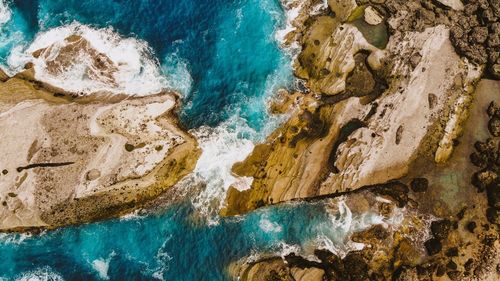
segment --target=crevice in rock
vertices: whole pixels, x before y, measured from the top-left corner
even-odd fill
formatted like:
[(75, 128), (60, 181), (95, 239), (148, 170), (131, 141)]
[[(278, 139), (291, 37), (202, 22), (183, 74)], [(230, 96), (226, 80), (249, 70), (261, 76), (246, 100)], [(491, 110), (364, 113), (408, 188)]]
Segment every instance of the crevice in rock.
[(17, 172), (21, 172), (24, 170), (26, 170), (39, 167), (57, 167), (70, 165), (76, 163), (74, 162), (59, 162), (57, 163), (38, 163), (32, 164), (25, 166), (23, 166), (16, 168)]
[(344, 142), (345, 142), (352, 133), (358, 129), (367, 125), (362, 121), (356, 118), (351, 120), (340, 129), (339, 135), (332, 148), (328, 162), (329, 170), (334, 173), (338, 173), (339, 169), (335, 166), (335, 162), (336, 160), (338, 147)]

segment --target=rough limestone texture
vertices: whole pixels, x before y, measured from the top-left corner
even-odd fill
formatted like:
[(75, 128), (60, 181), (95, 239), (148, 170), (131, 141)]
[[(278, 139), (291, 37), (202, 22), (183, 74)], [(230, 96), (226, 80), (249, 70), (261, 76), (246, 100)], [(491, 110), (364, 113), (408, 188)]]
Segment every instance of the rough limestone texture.
[(366, 41), (363, 32), (377, 27), (359, 24), (366, 7), (349, 9), (352, 13), (345, 23), (338, 23), (336, 18), (326, 15), (317, 16), (303, 31), (304, 48), (297, 58), (296, 74), (305, 79), (310, 92), (304, 95), (304, 102), (295, 108), (289, 121), (270, 136), (267, 142), (256, 146), (255, 150), (244, 162), (235, 164), (233, 170), (237, 175), (254, 177), (251, 189), (241, 191), (230, 189), (227, 198), (227, 207), (221, 213), (225, 215), (240, 214), (264, 205), (302, 198), (339, 194), (363, 187), (382, 183), (405, 176), (412, 162), (420, 155), (432, 155), (437, 162), (444, 162), (450, 157), (455, 139), (459, 136), (462, 123), (466, 118), (474, 83), (481, 75), (482, 68), (473, 65), (457, 55), (451, 42), (449, 29), (443, 25), (427, 28), (422, 31), (395, 31), (383, 50)]
[[(71, 35), (65, 38), (65, 44), (62, 46), (58, 46), (57, 44), (51, 45), (49, 47), (37, 50), (32, 54), (35, 59), (41, 58), (46, 62), (43, 67), (43, 71), (47, 74), (53, 77), (57, 77), (64, 73), (73, 67), (78, 64), (77, 60), (87, 60), (90, 62), (89, 66), (85, 70), (86, 78), (95, 82), (96, 83), (103, 83), (112, 86), (118, 86), (113, 75), (118, 71), (117, 67), (112, 60), (104, 54), (100, 53), (92, 47), (91, 43), (79, 35)], [(42, 72), (42, 67), (37, 70)]]
[[(366, 125), (352, 133), (337, 150), (335, 165), (340, 172), (331, 174), (321, 186), (319, 194), (329, 194), (379, 183), (398, 178), (406, 174), (408, 166), (422, 148), (426, 149), (424, 141), (426, 136), (434, 133), (436, 122), (442, 122), (449, 114), (450, 132), (457, 124), (454, 120), (460, 118), (462, 112), (449, 111), (454, 109), (454, 103), (449, 103), (470, 94), (472, 82), (479, 77), (479, 72), (475, 72), (456, 55), (448, 38), (449, 32), (443, 25), (418, 33), (406, 33), (407, 45), (399, 45), (397, 37), (393, 37), (387, 51), (394, 54), (398, 53), (402, 56), (390, 61), (395, 62), (391, 70), (391, 75), (406, 75), (399, 79), (391, 81), (390, 88), (377, 101), (380, 113), (367, 120)], [(441, 139), (442, 144), (438, 149), (436, 158), (440, 162), (446, 160), (451, 152), (454, 136), (448, 136), (448, 130)], [(416, 54), (422, 57), (414, 69), (409, 69), (410, 65), (401, 62), (405, 55), (410, 57)]]
[(271, 258), (263, 261), (243, 266), (237, 274), (239, 276), (239, 280), (249, 281), (268, 280), (298, 281), (319, 281), (323, 280), (325, 273), (323, 269), (317, 268), (311, 268), (289, 267), (281, 258)]
[(60, 97), (45, 90), (38, 84), (17, 78), (12, 78), (0, 84), (0, 130), (2, 134), (0, 150), (0, 231), (21, 230), (33, 227), (44, 227), (51, 228), (69, 224), (82, 223), (118, 215), (138, 207), (142, 202), (155, 197), (173, 185), (193, 169), (199, 153), (195, 140), (188, 134), (180, 129), (171, 113), (176, 104), (176, 96), (170, 92), (139, 98), (132, 97), (118, 101), (68, 101), (66, 97)]

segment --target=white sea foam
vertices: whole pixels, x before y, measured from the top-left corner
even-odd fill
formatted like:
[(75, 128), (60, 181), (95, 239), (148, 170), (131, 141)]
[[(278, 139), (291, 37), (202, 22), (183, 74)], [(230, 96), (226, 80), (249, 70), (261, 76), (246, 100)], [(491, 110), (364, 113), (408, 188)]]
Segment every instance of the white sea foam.
[(16, 278), (17, 281), (62, 281), (64, 280), (62, 276), (51, 268), (52, 267), (47, 266), (45, 267), (37, 268), (37, 269), (23, 273)]
[(215, 128), (203, 126), (192, 131), (199, 143), (202, 153), (198, 161), (194, 171), (194, 176), (206, 184), (205, 188), (192, 202), (195, 207), (205, 216), (214, 218), (218, 212), (223, 206), (226, 193), (230, 186), (243, 190), (249, 188), (253, 180), (251, 177), (238, 177), (230, 171), (234, 163), (242, 161), (250, 154), (254, 147), (254, 143), (241, 135), (251, 129), (244, 124), (232, 126), (232, 120), (229, 120)]
[(282, 227), (277, 223), (276, 222), (272, 222), (266, 215), (264, 215), (259, 222), (259, 226), (264, 232), (269, 233), (278, 233), (282, 231)]
[(144, 216), (140, 214), (141, 210), (139, 209), (124, 215), (120, 217), (120, 220), (126, 221), (131, 220), (137, 220), (143, 218)]
[(31, 234), (23, 233), (0, 233), (0, 243), (7, 244), (14, 244), (18, 245), (23, 243), (26, 239), (32, 237), (32, 235)]
[(280, 242), (278, 245), (279, 250), (278, 251), (278, 255), (284, 258), (289, 255), (293, 253), (294, 254), (300, 254), (301, 250), (301, 249), (300, 245), (292, 244), (288, 244), (284, 242)]
[[(97, 92), (122, 93), (134, 95), (145, 95), (157, 93), (168, 86), (166, 79), (163, 77), (158, 64), (146, 42), (133, 38), (123, 38), (111, 28), (98, 29), (75, 22), (74, 23), (55, 28), (39, 33), (29, 47), (25, 48), (21, 47), (14, 48), (8, 60), (9, 66), (16, 71), (20, 71), (26, 63), (33, 62), (37, 79), (72, 92), (86, 94)], [(54, 75), (47, 70), (47, 63), (56, 58), (62, 47), (68, 44), (64, 39), (71, 35), (79, 35), (89, 42), (92, 48), (109, 58), (116, 69), (112, 74), (113, 84), (108, 77), (103, 76), (92, 79), (88, 77), (87, 73), (89, 69), (99, 74), (99, 70), (93, 69), (92, 57), (87, 53), (81, 52), (71, 65), (64, 67), (60, 74)], [(52, 46), (49, 56), (32, 57), (32, 52)]]
[(400, 225), (403, 219), (403, 209), (395, 208), (392, 216), (387, 219), (377, 214), (373, 213), (353, 214), (347, 205), (344, 198), (342, 197), (330, 202), (330, 206), (326, 209), (331, 220), (324, 225), (318, 226), (320, 234), (313, 240), (307, 242), (305, 246), (306, 250), (318, 248), (327, 250), (343, 258), (348, 252), (363, 249), (364, 244), (354, 242), (348, 238), (354, 233), (365, 230), (374, 225), (381, 225), (387, 228), (395, 229)]
[(282, 6), (285, 11), (285, 24), (283, 28), (276, 30), (274, 35), (276, 40), (279, 42), (282, 47), (291, 57), (293, 62), (301, 51), (301, 45), (295, 40), (290, 41), (292, 42), (287, 42), (286, 38), (289, 34), (297, 29), (295, 20), (296, 21), (304, 7), (305, 1), (295, 0), (282, 0), (281, 3)]
[(149, 269), (146, 271), (150, 272), (152, 277), (158, 280), (162, 280), (162, 281), (166, 280), (164, 274), (169, 270), (169, 266), (170, 262), (173, 258), (172, 257), (166, 250), (166, 245), (171, 241), (173, 236), (169, 235), (165, 240), (162, 245), (158, 250), (155, 257), (157, 267), (154, 267), (154, 269), (150, 269), (153, 264), (148, 264), (145, 266)]
[(6, 23), (11, 19), (12, 13), (6, 0), (0, 0), (0, 27)]
[[(193, 80), (189, 70), (189, 66), (187, 62), (178, 56), (177, 52), (167, 55), (162, 65), (162, 71), (166, 78), (166, 87), (174, 90), (185, 96), (191, 91)], [(178, 42), (174, 42), (175, 45)]]
[(275, 32), (275, 36), (278, 42), (283, 43), (285, 42), (285, 38), (288, 34), (296, 29), (294, 22), (300, 14), (300, 13), (303, 8), (305, 2), (301, 2), (296, 0), (282, 0), (281, 3), (285, 11), (286, 20), (285, 27)]
[(109, 280), (108, 272), (111, 259), (116, 255), (114, 251), (106, 258), (102, 258), (93, 260), (91, 264), (93, 268), (98, 274), (100, 278), (105, 280)]

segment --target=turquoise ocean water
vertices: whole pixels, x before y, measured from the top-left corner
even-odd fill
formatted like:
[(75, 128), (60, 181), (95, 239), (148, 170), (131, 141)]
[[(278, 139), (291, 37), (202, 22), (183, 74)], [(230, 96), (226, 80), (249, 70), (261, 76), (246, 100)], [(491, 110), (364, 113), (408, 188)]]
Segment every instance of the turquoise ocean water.
[[(275, 31), (285, 26), (285, 15), (278, 0), (31, 0), (0, 0), (0, 62), (6, 69), (19, 67), (16, 54), (28, 48), (40, 33), (62, 26), (76, 23), (95, 29), (110, 28), (122, 38), (133, 38), (147, 44), (149, 53), (160, 71), (160, 79), (165, 79), (170, 87), (182, 93), (181, 123), (188, 129), (223, 127), (234, 132), (232, 142), (248, 142), (263, 139), (275, 122), (266, 109), (268, 99), (278, 87), (292, 87), (294, 81), (291, 68), (291, 58), (281, 49), (275, 38)], [(351, 220), (351, 213), (344, 208), (330, 213), (326, 211), (325, 202), (288, 204), (262, 209), (242, 217), (220, 219), (214, 224), (195, 217), (195, 207), (189, 197), (182, 203), (177, 203), (156, 214), (117, 219), (85, 225), (69, 227), (31, 237), (6, 233), (0, 236), (0, 280), (187, 280), (231, 280), (226, 270), (230, 264), (243, 258), (261, 253), (282, 253), (288, 250), (306, 251), (320, 244), (341, 249), (346, 246), (345, 239), (349, 232), (376, 218), (357, 215)], [(220, 192), (206, 192), (206, 196), (220, 196)], [(214, 135), (216, 144), (224, 135)], [(240, 133), (238, 126), (247, 128)], [(221, 184), (216, 179), (213, 185)]]

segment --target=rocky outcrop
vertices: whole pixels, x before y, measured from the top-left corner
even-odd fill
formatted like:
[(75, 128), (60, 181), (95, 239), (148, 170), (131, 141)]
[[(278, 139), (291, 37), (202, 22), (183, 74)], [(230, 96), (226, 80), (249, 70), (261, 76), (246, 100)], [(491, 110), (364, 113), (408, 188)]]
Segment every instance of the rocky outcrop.
[[(486, 215), (489, 222), (500, 227), (500, 191), (499, 162), (500, 154), (499, 150), (500, 140), (498, 133), (498, 128), (494, 124), (500, 118), (500, 109), (496, 100), (492, 100), (487, 107), (483, 107), (483, 115), (487, 115), (489, 120), (487, 126), (489, 135), (487, 139), (479, 140), (474, 143), (474, 151), (470, 155), (470, 160), (474, 166), (478, 169), (472, 176), (471, 182), (477, 189), (480, 193), (486, 191), (488, 202), (488, 207), (486, 210)], [(478, 94), (483, 96), (484, 99), (497, 97), (500, 90), (500, 82), (484, 80), (478, 86)]]
[(50, 228), (71, 224), (83, 223), (119, 215), (139, 207), (143, 203), (159, 195), (193, 170), (200, 151), (193, 137), (178, 127), (173, 112), (177, 103), (177, 95), (167, 92), (140, 98), (134, 97), (116, 100), (96, 99), (70, 99), (66, 96), (60, 96), (44, 89), (41, 85), (18, 78), (12, 78), (0, 84), (0, 129), (2, 133), (0, 169), (0, 231), (21, 230), (36, 227)]
[(403, 1), (397, 0), (358, 0), (358, 4), (370, 4), (376, 6), (381, 13), (392, 15), (389, 25), (391, 33), (410, 31), (422, 31), (426, 28), (442, 24), (451, 29), (450, 38), (458, 54), (477, 64), (486, 65), (486, 73), (493, 78), (500, 79), (499, 72), (500, 66), (499, 61), (500, 49), (498, 16), (500, 12), (500, 3), (496, 0), (483, 0), (479, 1), (471, 0), (442, 0), (438, 1), (424, 0)]
[[(363, 6), (358, 8), (350, 8), (351, 13), (343, 24), (340, 17), (334, 17), (330, 14), (314, 16), (302, 32), (303, 51), (297, 57), (296, 75), (305, 79), (310, 92), (302, 95), (300, 104), (296, 106), (290, 120), (269, 137), (267, 142), (257, 146), (247, 160), (234, 166), (233, 170), (237, 175), (254, 177), (251, 189), (242, 191), (230, 189), (227, 199), (227, 207), (222, 213), (227, 215), (243, 213), (263, 205), (302, 198), (340, 194), (363, 187), (383, 183), (406, 175), (411, 164), (420, 156), (433, 157), (436, 162), (443, 163), (450, 157), (456, 140), (460, 134), (471, 100), (474, 82), (481, 76), (481, 68), (471, 64), (457, 55), (449, 38), (451, 32), (443, 25), (427, 28), (422, 31), (404, 31), (394, 30), (385, 49), (380, 49), (367, 41), (362, 30), (371, 25), (365, 21), (366, 8), (378, 6)], [(390, 22), (405, 20), (391, 17), (383, 20)], [(355, 22), (364, 21), (364, 25)]]
[(44, 61), (44, 71), (53, 77), (57, 77), (69, 71), (76, 66), (81, 66), (80, 61), (88, 61), (88, 64), (85, 68), (84, 73), (86, 78), (97, 83), (103, 83), (112, 86), (116, 86), (114, 75), (117, 71), (117, 67), (110, 58), (93, 48), (89, 41), (79, 35), (71, 35), (64, 39), (65, 44), (61, 46), (57, 44), (51, 45), (46, 48), (37, 50), (32, 54), (35, 59), (39, 59)]
[(301, 281), (319, 281), (324, 280), (325, 272), (320, 268), (310, 267), (312, 268), (302, 268), (298, 266), (290, 266), (285, 261), (280, 258), (270, 258), (270, 259), (247, 265), (241, 269), (241, 273), (239, 274), (240, 280), (250, 281), (265, 280)]
[[(329, 10), (318, 13), (314, 1), (304, 1), (301, 7), (310, 17), (298, 16), (294, 22), (293, 38), (303, 47), (296, 60), (296, 75), (304, 80), (307, 91), (290, 94), (288, 100), (281, 95), (282, 103), (275, 112), (283, 112), (286, 105), (291, 107), (291, 118), (262, 144), (256, 146), (252, 154), (244, 161), (233, 166), (233, 173), (254, 178), (251, 189), (243, 190), (229, 189), (224, 215), (241, 214), (262, 206), (292, 200), (341, 196), (362, 206), (369, 194), (376, 194), (383, 203), (379, 207), (379, 214), (389, 213), (396, 208), (404, 208), (406, 212), (399, 226), (375, 225), (368, 229), (351, 235), (351, 241), (364, 244), (362, 250), (347, 253), (326, 251), (321, 244), (313, 253), (309, 252), (245, 261), (236, 275), (242, 280), (291, 280), (291, 272), (298, 269), (321, 272), (321, 280), (498, 280), (500, 243), (498, 233), (498, 105), (498, 82), (482, 79), (475, 90), (477, 80), (484, 77), (496, 78), (492, 68), (498, 48), (494, 47), (495, 11), (498, 1), (397, 1), (328, 1)], [(386, 42), (382, 41), (385, 28), (391, 38)], [(463, 34), (457, 37), (457, 30), (463, 30)], [(368, 202), (371, 207), (380, 203)]]

